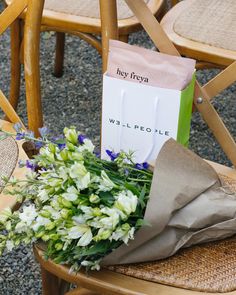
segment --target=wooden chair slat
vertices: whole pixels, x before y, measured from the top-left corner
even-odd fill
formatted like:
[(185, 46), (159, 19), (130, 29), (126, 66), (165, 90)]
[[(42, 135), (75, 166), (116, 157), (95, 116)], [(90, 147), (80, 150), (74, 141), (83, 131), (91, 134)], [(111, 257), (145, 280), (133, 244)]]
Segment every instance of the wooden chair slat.
[(22, 126), (24, 126), (23, 123), (8, 100), (4, 95), (2, 91), (0, 89), (0, 107), (6, 115), (11, 121), (12, 123), (16, 123), (18, 122), (22, 124)]
[(5, 31), (24, 10), (26, 7), (28, 3), (28, 0), (24, 0), (20, 1), (14, 0), (0, 15), (0, 24), (1, 22), (0, 31), (0, 35)]
[(179, 56), (180, 55), (178, 51), (173, 44), (169, 39), (165, 33), (155, 17), (151, 12), (144, 1), (142, 0), (135, 0), (137, 1), (129, 0), (125, 0), (127, 4), (139, 20), (150, 37), (158, 49), (162, 52), (167, 54)]
[(234, 62), (224, 70), (203, 86), (203, 88), (207, 93), (209, 98), (212, 98), (228, 87), (236, 81), (236, 61)]

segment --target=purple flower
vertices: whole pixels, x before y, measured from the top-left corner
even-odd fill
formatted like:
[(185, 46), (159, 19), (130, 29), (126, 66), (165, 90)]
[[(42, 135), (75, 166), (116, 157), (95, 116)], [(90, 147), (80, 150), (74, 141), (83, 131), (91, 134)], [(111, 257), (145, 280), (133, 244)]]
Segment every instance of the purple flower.
[(55, 144), (57, 144), (57, 145), (60, 150), (64, 149), (66, 145), (65, 142), (64, 137), (63, 135), (59, 135), (61, 136), (53, 137), (52, 139)]
[(32, 171), (36, 171), (35, 170), (37, 167), (37, 165), (33, 162), (29, 160), (26, 160), (26, 167), (32, 170)]
[(102, 157), (101, 156), (100, 152), (94, 152), (95, 156), (98, 158)]
[[(36, 149), (40, 149), (44, 144), (42, 142), (38, 141), (36, 141), (35, 144)], [(40, 137), (39, 139), (41, 139)]]
[(30, 130), (27, 130), (26, 135), (28, 137), (34, 139), (34, 132)]
[(43, 127), (38, 129), (41, 136), (42, 137), (46, 137), (50, 132), (50, 131), (47, 127)]
[(64, 143), (59, 143), (57, 144), (59, 149), (62, 150), (65, 148), (66, 144)]
[(19, 123), (14, 124), (13, 126), (14, 130), (18, 133), (20, 133), (22, 129), (22, 127), (21, 123), (17, 122)]
[(139, 170), (148, 169), (149, 165), (147, 162), (143, 162), (145, 163), (137, 163), (135, 164), (135, 168)]
[(16, 136), (16, 140), (20, 140), (24, 139), (25, 135), (25, 133), (23, 133), (17, 132)]
[(78, 135), (78, 140), (80, 144), (84, 144), (84, 141), (87, 137), (85, 135), (81, 134)]
[(126, 177), (127, 176), (129, 175), (129, 170), (128, 169), (124, 169), (124, 173)]
[(20, 160), (19, 159), (18, 164), (20, 168), (25, 167), (26, 163), (24, 162), (26, 161)]
[(106, 150), (107, 155), (110, 157), (111, 161), (114, 161), (119, 155), (119, 153), (112, 152), (111, 150)]

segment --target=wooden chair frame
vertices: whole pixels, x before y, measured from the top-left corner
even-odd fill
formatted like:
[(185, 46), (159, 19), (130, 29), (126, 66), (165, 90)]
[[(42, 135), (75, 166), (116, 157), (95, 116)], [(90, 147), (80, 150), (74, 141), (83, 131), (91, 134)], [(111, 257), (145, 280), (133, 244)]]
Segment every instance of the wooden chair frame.
[[(40, 82), (39, 53), (40, 31), (41, 18), (44, 4), (44, 0), (25, 0), (25, 9), (20, 13), (15, 15), (14, 21), (11, 22), (11, 82), (9, 100), (15, 110), (16, 108), (18, 99), (16, 100), (11, 98), (19, 97), (20, 87), (21, 62), (24, 66), (26, 89), (26, 100), (27, 106), (28, 126), (38, 126), (33, 131), (38, 134), (38, 127), (42, 126), (43, 122), (42, 116)], [(24, 39), (20, 23), (20, 15), (25, 12)], [(17, 2), (21, 3), (21, 1), (13, 0), (6, 9), (6, 10)], [(20, 47), (24, 48), (23, 53)], [(38, 99), (31, 99), (36, 97)]]
[[(17, 0), (7, 7), (0, 15), (0, 36), (10, 26), (16, 21), (18, 16), (27, 8), (26, 23), (26, 27), (25, 34), (29, 34), (28, 36), (25, 35), (25, 47), (27, 55), (31, 50), (35, 50), (32, 47), (31, 38), (30, 34), (35, 33), (34, 32), (35, 24), (36, 20), (40, 21), (40, 7), (40, 3), (42, 6), (42, 1), (34, 0)], [(10, 121), (11, 122), (0, 120), (0, 128), (5, 131), (10, 132), (15, 132), (14, 128), (12, 123), (21, 123), (22, 127), (25, 128), (23, 123), (6, 97), (0, 89), (0, 107)], [(0, 194), (0, 210), (9, 207), (13, 209), (16, 209), (18, 205), (15, 198), (11, 196), (5, 196), (2, 191)], [(11, 174), (18, 179), (24, 178), (26, 170), (24, 167), (19, 169), (18, 165)], [(22, 147), (23, 141), (17, 141), (19, 153), (18, 157), (22, 160), (26, 160), (28, 158), (24, 151)], [(26, 70), (26, 75), (31, 75), (31, 59), (30, 61), (26, 59), (28, 68)], [(27, 85), (27, 89), (35, 86), (33, 85)]]

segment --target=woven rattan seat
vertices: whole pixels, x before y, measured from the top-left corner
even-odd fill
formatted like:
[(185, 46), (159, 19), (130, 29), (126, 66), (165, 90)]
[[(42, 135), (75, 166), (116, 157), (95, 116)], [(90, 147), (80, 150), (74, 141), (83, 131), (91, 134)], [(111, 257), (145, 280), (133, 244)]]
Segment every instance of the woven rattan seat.
[[(0, 192), (2, 191), (3, 187), (2, 188), (3, 183), (2, 178), (3, 176), (7, 177), (11, 176), (12, 173), (17, 165), (19, 153), (19, 149), (17, 144), (13, 138), (9, 137), (8, 138), (1, 140), (0, 141)], [(1, 132), (0, 135), (1, 137)]]
[(174, 31), (179, 35), (187, 39), (214, 46), (220, 48), (231, 50), (236, 50), (236, 0), (196, 0), (187, 8), (189, 9), (183, 11), (176, 20), (174, 24)]
[[(46, 0), (45, 3), (45, 9), (51, 10), (55, 12), (62, 12), (66, 14), (69, 14), (79, 16), (94, 18), (99, 19), (100, 15), (99, 0), (59, 0), (61, 1), (55, 0)], [(117, 8), (118, 19), (125, 19), (133, 16), (132, 12), (127, 5), (124, 0), (117, 0), (117, 4), (118, 10)], [(144, 0), (147, 4), (150, 0)]]
[[(220, 241), (204, 244), (181, 250), (176, 254), (169, 258), (153, 262), (127, 265), (114, 266), (108, 267), (110, 270), (133, 277), (149, 281), (197, 291), (210, 292), (228, 292), (236, 290), (236, 237), (233, 237)], [(226, 188), (236, 192), (236, 182), (223, 176), (220, 176), (222, 181), (226, 184)]]

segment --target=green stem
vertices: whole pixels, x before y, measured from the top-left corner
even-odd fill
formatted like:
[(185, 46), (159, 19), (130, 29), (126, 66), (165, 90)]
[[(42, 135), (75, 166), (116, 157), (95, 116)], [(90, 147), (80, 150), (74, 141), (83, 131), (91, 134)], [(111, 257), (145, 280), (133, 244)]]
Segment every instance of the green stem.
[[(45, 144), (50, 143), (50, 141), (46, 141), (41, 139), (39, 139), (25, 135), (24, 138), (24, 139), (38, 142), (45, 143)], [(16, 133), (14, 133), (2, 130), (1, 128), (0, 131), (10, 136), (16, 136)]]
[(145, 170), (141, 170), (127, 165), (124, 165), (125, 168), (138, 172), (149, 176), (152, 176), (152, 172), (151, 171), (149, 172)]
[(129, 179), (127, 180), (131, 180), (137, 182), (142, 182), (151, 183), (152, 181), (151, 180), (143, 179), (127, 178)]

